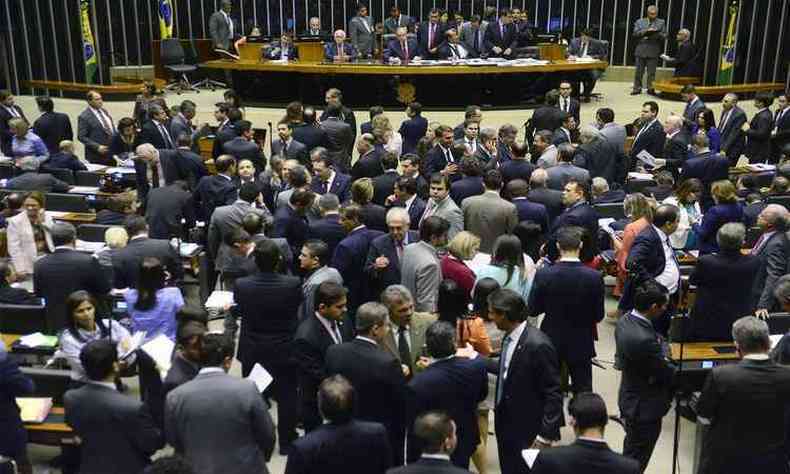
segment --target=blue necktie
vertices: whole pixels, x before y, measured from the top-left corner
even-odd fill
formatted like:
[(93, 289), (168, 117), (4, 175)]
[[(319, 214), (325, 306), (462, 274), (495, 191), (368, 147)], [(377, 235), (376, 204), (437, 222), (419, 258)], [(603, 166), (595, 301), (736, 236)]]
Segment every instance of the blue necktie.
[(507, 368), (506, 361), (506, 356), (508, 347), (510, 343), (510, 337), (508, 336), (504, 338), (501, 351), (499, 365), (499, 372), (498, 381), (496, 389), (496, 395), (495, 404), (498, 405), (502, 397), (504, 388), (506, 368)]

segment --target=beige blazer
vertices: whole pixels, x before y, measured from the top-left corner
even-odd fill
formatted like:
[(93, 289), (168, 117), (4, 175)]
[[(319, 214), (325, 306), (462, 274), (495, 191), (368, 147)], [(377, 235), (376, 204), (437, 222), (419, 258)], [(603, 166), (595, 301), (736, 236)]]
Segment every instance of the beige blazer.
[[(8, 249), (12, 264), (17, 272), (21, 272), (31, 275), (33, 272), (33, 268), (37, 253), (36, 246), (33, 234), (33, 230), (26, 212), (22, 211), (20, 214), (8, 219), (7, 229)], [(45, 214), (44, 221), (44, 225), (46, 242), (50, 252), (54, 251), (54, 247), (49, 230), (53, 224), (52, 218)]]
[[(411, 347), (410, 351), (412, 359), (412, 366), (414, 366), (419, 356), (425, 354), (424, 348), (425, 344), (425, 334), (428, 326), (437, 320), (436, 316), (430, 313), (416, 312), (412, 314), (409, 329), (409, 334), (411, 343)], [(395, 339), (396, 335), (391, 330), (384, 339), (384, 347), (400, 361), (400, 357)]]

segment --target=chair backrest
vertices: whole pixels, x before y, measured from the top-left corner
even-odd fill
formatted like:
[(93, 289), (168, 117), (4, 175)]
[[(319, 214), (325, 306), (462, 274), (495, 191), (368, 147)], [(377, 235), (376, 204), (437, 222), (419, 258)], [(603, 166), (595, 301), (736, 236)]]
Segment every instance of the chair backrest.
[(783, 206), (788, 209), (790, 209), (790, 195), (779, 195), (777, 196), (769, 196), (765, 199), (767, 204), (778, 204)]
[(50, 211), (67, 212), (90, 212), (90, 207), (86, 196), (77, 194), (48, 193), (46, 196), (46, 209)]
[(69, 169), (51, 168), (53, 169), (47, 169), (46, 172), (51, 174), (54, 177), (71, 185), (75, 185), (75, 180), (74, 173)]
[(0, 304), (0, 333), (11, 334), (29, 334), (37, 332), (49, 333), (46, 318), (46, 310), (45, 306), (31, 305), (22, 305)]
[(64, 394), (69, 388), (71, 382), (70, 371), (66, 370), (49, 369), (28, 367), (20, 367), (21, 372), (31, 378), (34, 383), (34, 392), (29, 396), (38, 397), (52, 397), (54, 405), (62, 405)]
[(160, 54), (162, 65), (184, 64), (185, 58), (185, 53), (183, 48), (179, 39), (175, 38), (171, 38), (160, 41)]
[(185, 49), (184, 64), (197, 65), (199, 62), (199, 55), (196, 44), (194, 39), (190, 39)]
[(106, 231), (112, 227), (111, 225), (91, 224), (80, 224), (77, 228), (77, 239), (88, 242), (104, 242)]
[(593, 205), (593, 207), (598, 214), (600, 218), (607, 218), (622, 219), (626, 217), (625, 214), (624, 207), (622, 202), (616, 202), (612, 203), (602, 203)]
[(648, 187), (655, 186), (656, 182), (653, 180), (632, 179), (626, 182), (626, 190), (628, 194), (639, 192), (644, 192), (644, 189)]
[(772, 313), (767, 320), (769, 328), (769, 333), (773, 335), (784, 334), (790, 331), (790, 314), (785, 312), (778, 313)]
[(99, 173), (88, 171), (76, 171), (76, 185), (80, 186), (84, 186), (97, 187), (100, 185), (100, 180), (103, 175)]

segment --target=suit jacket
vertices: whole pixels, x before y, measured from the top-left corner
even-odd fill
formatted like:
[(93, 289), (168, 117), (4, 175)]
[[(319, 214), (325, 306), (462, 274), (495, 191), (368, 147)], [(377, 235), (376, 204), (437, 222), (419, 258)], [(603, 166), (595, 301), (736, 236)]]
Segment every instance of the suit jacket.
[(593, 205), (609, 203), (622, 203), (627, 195), (625, 191), (621, 189), (615, 190), (610, 190), (594, 198), (591, 204)]
[[(440, 172), (447, 166), (448, 160), (442, 147), (437, 144), (425, 156), (426, 168), (429, 173)], [(457, 173), (451, 176), (451, 181), (453, 181), (460, 178), (460, 174)], [(453, 158), (453, 162), (458, 163), (458, 161)], [(452, 153), (450, 153), (450, 154), (452, 158)]]
[(301, 251), (301, 248), (306, 239), (309, 227), (308, 223), (305, 217), (296, 213), (289, 203), (288, 205), (279, 207), (275, 212), (274, 217), (274, 229), (272, 235), (274, 237), (286, 239), (289, 243), (293, 254), (298, 256)]
[(411, 293), (415, 302), (415, 311), (433, 313), (437, 311), (438, 291), (442, 278), (439, 259), (435, 248), (427, 242), (419, 241), (405, 247), (401, 263), (401, 282)]
[(59, 143), (63, 140), (73, 140), (73, 133), (69, 115), (58, 112), (45, 112), (33, 124), (33, 132), (41, 138), (47, 146), (50, 154), (58, 153), (59, 149)]
[(372, 20), (370, 16), (363, 17), (359, 16), (355, 16), (349, 21), (348, 28), (348, 35), (352, 43), (361, 56), (371, 56), (375, 48), (375, 29)]
[(559, 257), (559, 253), (556, 247), (556, 233), (558, 229), (567, 226), (576, 226), (581, 227), (585, 231), (582, 237), (583, 244), (580, 257), (583, 262), (588, 262), (598, 255), (599, 249), (597, 236), (598, 228), (598, 215), (594, 208), (585, 202), (583, 203), (578, 203), (565, 210), (552, 224), (552, 232), (547, 244), (547, 251), (550, 259), (555, 260)]
[[(91, 110), (87, 108), (78, 116), (78, 140), (85, 145), (85, 157), (88, 162), (111, 165), (115, 162), (111, 160), (109, 155), (100, 155), (97, 148), (101, 145), (109, 146), (113, 134), (107, 132), (99, 120)], [(109, 124), (114, 127), (113, 123)]]
[(232, 204), (238, 198), (238, 190), (233, 180), (220, 175), (213, 175), (201, 178), (193, 194), (193, 200), (204, 222), (209, 221), (216, 207)]
[(531, 118), (532, 122), (532, 126), (535, 131), (547, 130), (554, 131), (562, 125), (561, 114), (561, 110), (556, 106), (546, 105), (542, 105), (535, 110)]
[(6, 351), (0, 351), (0, 379), (4, 381), (0, 390), (0, 429), (0, 451), (5, 456), (15, 457), (25, 453), (27, 440), (27, 433), (21, 420), (19, 407), (16, 402), (16, 397), (23, 397), (31, 395), (34, 390), (34, 384), (31, 379), (20, 371), (13, 357), (9, 356)]
[[(36, 258), (37, 252), (32, 226), (25, 212), (21, 212), (15, 216), (7, 219), (7, 225), (6, 232), (8, 244), (8, 253), (11, 258), (11, 262), (18, 273), (24, 273), (31, 274), (34, 270), (34, 262)], [(49, 230), (53, 224), (52, 218), (45, 214), (42, 224), (45, 238), (49, 252), (54, 251), (54, 247)]]
[(386, 198), (393, 194), (395, 184), (400, 177), (397, 171), (391, 170), (377, 176), (373, 178), (374, 193), (372, 202), (380, 206), (384, 206), (386, 203)]
[(343, 278), (336, 269), (328, 266), (323, 266), (305, 276), (302, 286), (302, 303), (300, 304), (298, 316), (300, 322), (312, 316), (315, 312), (315, 293), (319, 285), (327, 281), (332, 281), (343, 286)]
[(169, 128), (169, 124), (167, 123), (162, 124), (166, 134), (166, 136), (161, 133), (159, 128), (153, 120), (149, 120), (142, 125), (142, 143), (149, 143), (159, 150), (166, 149), (176, 149), (176, 144), (175, 137), (170, 136)]
[(751, 120), (749, 130), (744, 131), (746, 138), (746, 154), (749, 158), (750, 162), (764, 162), (771, 157), (771, 151), (770, 136), (774, 126), (773, 121), (773, 116), (770, 110), (767, 108), (758, 112)]
[(772, 137), (771, 141), (776, 149), (781, 150), (784, 145), (790, 142), (790, 108), (786, 108), (782, 116), (779, 117), (780, 110), (774, 111), (774, 125), (776, 132)]
[[(540, 329), (550, 338), (560, 358), (570, 364), (576, 364), (588, 361), (595, 356), (594, 341), (596, 334), (596, 325), (603, 319), (605, 290), (601, 273), (584, 265), (580, 262), (570, 262), (558, 261), (554, 265), (543, 268), (536, 273), (530, 294), (528, 306), (533, 317), (545, 313)], [(568, 286), (567, 281), (574, 281), (574, 285)]]
[(10, 189), (30, 191), (41, 191), (47, 193), (51, 192), (62, 193), (67, 193), (71, 185), (56, 178), (52, 175), (47, 173), (40, 173), (33, 171), (27, 171), (7, 181), (6, 187)]
[(779, 309), (778, 304), (773, 294), (777, 280), (787, 273), (788, 263), (790, 256), (790, 245), (787, 234), (781, 232), (776, 232), (764, 242), (755, 255), (759, 261), (759, 268), (753, 280), (752, 293), (752, 303), (754, 309), (766, 309), (770, 312)]
[(452, 183), (450, 190), (450, 198), (458, 205), (462, 205), (463, 201), (467, 198), (480, 195), (484, 193), (485, 189), (483, 185), (483, 178), (480, 176), (464, 176), (464, 177)]
[[(350, 381), (355, 391), (355, 418), (363, 421), (381, 423), (387, 430), (390, 445), (395, 455), (392, 461), (402, 460), (406, 415), (405, 411), (407, 399), (406, 383), (399, 360), (389, 352), (381, 347), (366, 340), (357, 338), (349, 342), (331, 345), (327, 350), (326, 361), (327, 374), (341, 374)], [(385, 467), (392, 464), (386, 462), (382, 462)]]
[(404, 62), (413, 60), (416, 55), (417, 57), (420, 51), (419, 45), (416, 40), (409, 38), (406, 44), (406, 50), (403, 49), (402, 44), (399, 40), (393, 39), (388, 42), (387, 47), (384, 52), (384, 59), (387, 63), (392, 58), (397, 58)]
[(255, 142), (246, 140), (245, 138), (237, 137), (224, 143), (223, 148), (224, 153), (232, 155), (237, 159), (237, 162), (246, 159), (252, 161), (258, 173), (264, 171), (266, 164), (266, 157)]
[[(466, 55), (463, 59), (469, 59), (479, 57), (479, 53), (462, 42), (457, 43), (457, 45), (453, 45), (448, 41), (446, 41), (440, 45), (438, 53), (440, 59), (452, 59), (457, 57), (460, 59), (461, 51), (460, 53), (460, 48), (462, 48), (466, 51)], [(452, 46), (455, 46), (455, 53), (453, 50)]]
[(52, 169), (67, 169), (73, 172), (87, 170), (86, 166), (76, 155), (69, 153), (56, 151), (50, 154), (49, 159), (45, 162), (41, 164), (40, 172), (46, 172)]
[(208, 231), (208, 248), (214, 258), (216, 268), (221, 272), (227, 268), (232, 250), (225, 242), (225, 238), (231, 234), (234, 230), (241, 229), (244, 217), (248, 214), (256, 214), (260, 216), (265, 223), (272, 223), (272, 217), (268, 210), (255, 208), (249, 203), (240, 199), (230, 205), (218, 207), (212, 215)]
[(58, 331), (66, 327), (67, 318), (65, 300), (73, 292), (79, 290), (86, 290), (96, 297), (107, 294), (111, 289), (111, 283), (106, 277), (97, 260), (90, 255), (70, 249), (58, 248), (52, 253), (41, 258), (34, 264), (33, 275), (33, 284), (36, 295), (46, 299), (48, 325), (54, 331)]
[(212, 148), (212, 156), (215, 160), (219, 156), (225, 153), (224, 144), (238, 137), (240, 134), (234, 123), (228, 121), (216, 130), (214, 142)]
[(562, 191), (569, 180), (575, 180), (584, 183), (590, 183), (590, 172), (586, 169), (580, 167), (570, 163), (562, 162), (546, 170), (548, 177), (547, 187), (555, 190)]
[(627, 136), (627, 132), (624, 126), (613, 122), (604, 125), (600, 130), (601, 133), (609, 144), (613, 147), (616, 153), (624, 154), (624, 144)]
[[(176, 159), (175, 150), (161, 150), (159, 158), (164, 176), (159, 176), (159, 187), (171, 184), (177, 180), (183, 180), (189, 183), (189, 176), (187, 171), (183, 167), (184, 162)], [(151, 183), (148, 178), (148, 171), (153, 165), (148, 162), (141, 159), (134, 159), (135, 176), (138, 192), (141, 202), (146, 202), (147, 195), (151, 188)]]
[(290, 140), (286, 149), (283, 149), (284, 145), (280, 138), (277, 138), (271, 141), (271, 152), (272, 156), (283, 155), (288, 159), (295, 159), (304, 165), (308, 160), (308, 150), (305, 144), (293, 139)]
[(719, 248), (716, 239), (716, 235), (721, 226), (729, 222), (742, 222), (743, 214), (741, 203), (733, 203), (731, 204), (720, 204), (712, 207), (705, 212), (701, 223), (696, 230), (698, 237), (700, 254), (706, 254), (718, 251)]
[[(409, 420), (411, 426), (418, 415), (430, 410), (441, 410), (447, 413), (456, 424), (457, 446), (451, 457), (453, 463), (462, 467), (465, 462), (467, 466), (469, 459), (480, 442), (477, 418), (477, 405), (486, 398), (488, 390), (488, 379), (485, 362), (480, 358), (472, 359), (454, 357), (437, 361), (415, 375), (409, 383), (409, 388), (412, 396)], [(416, 442), (411, 454), (416, 457), (420, 442)]]
[[(664, 19), (657, 18), (652, 22), (647, 18), (640, 18), (634, 22), (632, 34), (637, 39), (634, 55), (641, 58), (658, 58), (663, 51), (663, 43), (667, 36), (666, 29), (666, 23)], [(658, 31), (650, 32), (646, 31), (651, 27)]]
[(25, 289), (21, 288), (17, 288), (7, 285), (5, 286), (0, 286), (0, 303), (4, 304), (23, 305), (41, 305), (41, 300)]
[(554, 222), (557, 217), (562, 214), (564, 207), (562, 200), (562, 192), (557, 190), (546, 188), (537, 188), (530, 190), (527, 197), (529, 201), (542, 204), (545, 206), (549, 216), (550, 224)]
[(230, 50), (234, 39), (242, 35), (238, 20), (229, 16), (228, 14), (228, 18), (231, 22), (233, 26), (233, 30), (231, 34), (230, 26), (222, 11), (217, 11), (210, 16), (209, 23), (209, 35), (212, 40), (214, 49)]
[(444, 218), (446, 220), (450, 223), (450, 229), (448, 233), (448, 237), (450, 240), (460, 231), (464, 230), (464, 216), (461, 210), (453, 200), (449, 196), (437, 204), (431, 198), (426, 205), (426, 209), (424, 215), (432, 208), (432, 215)]
[(688, 159), (689, 151), (690, 136), (685, 131), (681, 130), (670, 138), (667, 134), (664, 147), (663, 156), (666, 160), (666, 169), (674, 174), (677, 180), (680, 168), (684, 166), (686, 160)]
[(254, 383), (219, 371), (199, 374), (192, 380), (174, 389), (167, 395), (165, 414), (165, 430), (168, 443), (193, 466), (194, 471), (199, 474), (238, 473), (268, 473), (266, 463), (272, 454), (275, 442), (274, 424), (268, 412), (268, 407)]
[(646, 150), (655, 157), (663, 157), (666, 139), (666, 135), (659, 120), (655, 121), (646, 126), (646, 128), (636, 135), (629, 154), (630, 160), (630, 167), (632, 170), (637, 159), (636, 157), (642, 150)]
[(194, 379), (198, 374), (200, 369), (199, 365), (184, 358), (182, 354), (177, 351), (172, 360), (172, 364), (162, 384), (162, 392), (166, 398), (169, 392), (178, 387)]
[(615, 368), (622, 372), (618, 398), (618, 405), (622, 416), (629, 422), (639, 423), (660, 420), (668, 412), (672, 397), (671, 385), (677, 368), (665, 354), (664, 342), (655, 330), (651, 322), (629, 313), (619, 319), (615, 331), (616, 352), (615, 357)]
[(603, 441), (599, 442), (583, 439), (578, 439), (573, 443), (566, 446), (560, 446), (540, 451), (531, 471), (534, 474), (571, 474), (582, 472), (589, 474), (640, 474), (640, 467), (637, 461), (615, 452)]
[[(294, 359), (298, 368), (299, 383), (303, 405), (315, 405), (317, 398), (317, 391), (321, 381), (329, 375), (326, 368), (325, 358), (328, 348), (335, 343), (332, 337), (315, 314), (300, 323), (295, 334), (293, 343), (294, 351)], [(353, 325), (348, 315), (344, 315), (343, 319), (337, 323), (341, 338), (341, 343), (350, 341), (354, 336)]]
[[(587, 46), (586, 56), (597, 59), (605, 59), (607, 55), (607, 49), (603, 42), (591, 38)], [(577, 37), (570, 41), (567, 53), (571, 56), (582, 57), (583, 49), (581, 38)]]
[(383, 342), (383, 348), (390, 352), (402, 364), (414, 367), (414, 365), (421, 355), (424, 355), (425, 341), (425, 334), (427, 329), (432, 323), (436, 321), (436, 316), (430, 313), (424, 312), (416, 312), (412, 313), (408, 330), (408, 335), (410, 343), (410, 353), (412, 360), (407, 363), (401, 360), (396, 339), (398, 336), (397, 332), (389, 331)]
[(519, 222), (530, 221), (540, 225), (542, 232), (545, 236), (549, 229), (549, 217), (545, 205), (535, 202), (531, 202), (525, 197), (515, 198), (512, 201), (516, 208)]
[(327, 472), (361, 472), (373, 474), (384, 474), (391, 463), (391, 448), (385, 427), (378, 423), (352, 420), (344, 424), (326, 423), (293, 442), (289, 453), (285, 470), (285, 474), (309, 474)]
[[(4, 107), (0, 107), (0, 151), (2, 151), (4, 155), (11, 156), (13, 134), (9, 128), (8, 123), (14, 116)], [(13, 108), (21, 118), (23, 118), (26, 122), (30, 123), (25, 116), (23, 110), (18, 105), (14, 105)]]
[(197, 140), (201, 135), (201, 131), (199, 130), (189, 122), (181, 114), (177, 114), (170, 119), (169, 128), (170, 135), (177, 145), (178, 139), (181, 135), (186, 135), (192, 138), (193, 142), (193, 150), (197, 150)]
[(184, 274), (179, 255), (168, 240), (155, 239), (146, 237), (131, 238), (126, 247), (120, 249), (112, 255), (115, 288), (135, 288), (137, 283), (140, 263), (144, 257), (156, 257), (165, 265), (173, 280), (180, 280)]
[[(82, 440), (80, 472), (86, 474), (111, 472), (137, 474), (150, 463), (150, 456), (163, 445), (162, 433), (155, 425), (147, 410), (139, 401), (118, 392), (114, 389), (92, 383), (88, 383), (80, 388), (67, 391), (64, 397), (65, 421)], [(123, 430), (116, 429), (123, 425)]]
[(365, 264), (372, 240), (384, 234), (379, 231), (372, 230), (364, 226), (350, 232), (337, 246), (332, 258), (332, 267), (336, 268), (344, 278), (348, 287), (348, 307), (350, 312), (354, 313), (361, 304), (370, 300), (371, 294), (370, 283), (364, 272)]
[[(377, 237), (371, 241), (365, 264), (365, 272), (371, 283), (371, 295), (377, 299), (381, 292), (389, 286), (395, 284), (401, 284), (401, 262), (398, 256), (394, 240), (389, 233)], [(403, 243), (404, 247), (419, 240), (419, 236), (417, 232), (413, 231), (408, 231)], [(374, 263), (377, 258), (382, 256), (386, 257), (389, 262), (388, 268), (381, 270), (375, 270)]]
[[(415, 195), (410, 207), (407, 210), (410, 217), (410, 229), (415, 231), (419, 230), (419, 226), (420, 220), (424, 214), (427, 203), (419, 195)], [(391, 207), (406, 207), (405, 203), (396, 200)]]
[(471, 23), (465, 23), (460, 27), (459, 36), (460, 40), (469, 51), (474, 51), (477, 57), (486, 52), (484, 38), (484, 32), (482, 28), (478, 28), (477, 30), (473, 29)]
[[(419, 56), (423, 58), (429, 58), (434, 59), (438, 57), (438, 48), (444, 40), (446, 29), (441, 23), (435, 25), (435, 31), (432, 38), (432, 44), (429, 45), (429, 35), (430, 21), (425, 21), (418, 24), (417, 34), (420, 52)], [(437, 48), (437, 52), (435, 54), (428, 51), (433, 48)]]
[[(645, 275), (654, 278), (662, 273), (666, 265), (666, 260), (660, 236), (653, 226), (649, 225), (640, 232), (636, 237), (627, 257), (626, 264), (626, 269), (633, 266), (643, 269)], [(635, 289), (634, 282), (631, 278), (627, 278), (624, 285), (623, 294), (619, 305), (620, 309), (629, 310), (633, 308), (633, 298)]]
[(517, 46), (518, 34), (515, 25), (512, 23), (504, 25), (504, 36), (502, 33), (499, 22), (492, 22), (486, 29), (484, 37), (484, 42), (486, 50), (490, 55), (492, 52), (492, 48), (496, 46), (503, 50), (515, 48)]
[(331, 214), (314, 221), (309, 224), (308, 239), (318, 239), (324, 241), (329, 247), (329, 254), (333, 255), (336, 248), (346, 235), (346, 231), (340, 223), (338, 214)]
[[(337, 43), (333, 41), (325, 43), (324, 49), (324, 53), (326, 61), (333, 61), (335, 57), (339, 57), (339, 51)], [(347, 57), (349, 61), (355, 60), (359, 54), (353, 44), (344, 41), (342, 48), (343, 54)]]
[(725, 112), (722, 113), (717, 123), (721, 137), (721, 151), (726, 154), (732, 164), (734, 164), (740, 156), (743, 151), (745, 144), (745, 137), (742, 131), (742, 125), (747, 122), (747, 117), (744, 111), (740, 107), (735, 106), (730, 113), (726, 123), (722, 124)]
[(402, 154), (414, 153), (416, 148), (417, 142), (427, 133), (428, 120), (421, 116), (416, 116), (403, 121), (400, 126), (399, 131), (403, 139), (402, 148)]
[(686, 127), (690, 132), (693, 125), (696, 125), (696, 120), (698, 113), (707, 107), (701, 98), (697, 97), (696, 99), (691, 102), (687, 103), (684, 108), (683, 117)]
[(567, 111), (563, 109), (564, 105), (564, 100), (561, 96), (557, 105), (559, 109), (574, 117), (578, 125), (580, 122), (580, 109), (581, 107), (580, 102), (572, 97), (568, 97), (568, 109)]
[(702, 181), (704, 187), (702, 199), (704, 204), (712, 205), (713, 203), (710, 191), (712, 183), (719, 180), (726, 180), (729, 176), (729, 161), (725, 155), (711, 152), (694, 155), (694, 158), (688, 159), (683, 165), (680, 181), (681, 182), (691, 178), (696, 178)]
[(430, 458), (420, 458), (420, 459), (405, 466), (389, 469), (386, 474), (469, 474), (471, 471), (457, 467), (447, 460)]
[(698, 77), (702, 74), (698, 54), (698, 50), (690, 40), (679, 44), (674, 57), (672, 61), (667, 61), (667, 65), (675, 67), (674, 76)]
[(698, 415), (711, 422), (700, 460), (699, 474), (710, 474), (728, 471), (725, 467), (738, 467), (740, 473), (745, 468), (755, 468), (757, 472), (788, 472), (785, 447), (787, 402), (790, 391), (790, 369), (770, 360), (755, 360), (745, 359), (736, 364), (714, 368), (709, 375), (701, 394), (697, 408)]
[(525, 159), (513, 159), (501, 165), (500, 170), (505, 184), (515, 179), (521, 179), (529, 183), (532, 173), (535, 169), (534, 165)]
[(209, 175), (208, 171), (200, 155), (184, 148), (180, 148), (173, 150), (159, 150), (160, 159), (172, 163), (174, 173), (173, 180), (182, 180), (188, 183), (190, 190), (194, 190), (202, 177)]
[(407, 15), (400, 14), (398, 18), (396, 19), (389, 17), (383, 22), (384, 28), (384, 34), (390, 34), (395, 35), (399, 27), (406, 27), (409, 32), (413, 32), (414, 30), (415, 22), (413, 18)]
[(349, 124), (335, 117), (331, 117), (321, 122), (321, 128), (326, 132), (328, 139), (328, 149), (331, 156), (335, 159), (335, 163), (342, 166), (341, 171), (346, 171), (350, 165), (350, 160), (354, 139), (354, 132)]
[(516, 207), (513, 203), (503, 200), (496, 191), (488, 190), (481, 195), (469, 197), (462, 204), (465, 225), (465, 229), (480, 237), (480, 251), (487, 253), (492, 253), (494, 242), (500, 235), (511, 233), (519, 221)]
[(308, 151), (318, 146), (329, 147), (329, 140), (326, 131), (316, 125), (310, 124), (301, 124), (293, 127), (293, 132), (292, 136), (293, 140), (297, 141), (305, 145), (305, 146)]
[(361, 207), (361, 213), (362, 223), (371, 229), (382, 232), (389, 231), (386, 222), (386, 215), (387, 211), (384, 207), (374, 203), (370, 202)]
[(616, 152), (616, 148), (604, 139), (602, 140), (595, 140), (586, 144), (582, 144), (577, 147), (573, 162), (574, 165), (588, 170), (590, 178), (603, 177), (610, 184), (615, 183), (624, 184), (627, 176), (627, 160), (623, 152)]

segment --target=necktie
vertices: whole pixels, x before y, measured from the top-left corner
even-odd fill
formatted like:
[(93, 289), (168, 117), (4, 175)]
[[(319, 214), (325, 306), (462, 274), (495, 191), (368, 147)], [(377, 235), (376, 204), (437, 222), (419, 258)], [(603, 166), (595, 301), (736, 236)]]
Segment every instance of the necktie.
[(760, 251), (766, 238), (766, 234), (764, 232), (759, 238), (750, 252), (750, 255), (757, 255)]
[(449, 149), (444, 149), (443, 147), (443, 149), (447, 163), (449, 164), (454, 162), (452, 155), (452, 154)]
[(504, 384), (506, 379), (507, 363), (507, 353), (508, 347), (510, 343), (510, 337), (508, 336), (503, 339), (502, 348), (500, 353), (499, 370), (499, 375), (497, 380), (496, 395), (496, 405), (498, 405), (501, 400), (503, 394)]
[(159, 167), (157, 163), (151, 162), (150, 161), (151, 171), (151, 185), (153, 188), (157, 188), (160, 186)]
[(567, 113), (568, 111), (568, 100), (567, 98), (563, 98), (563, 111)]
[(404, 55), (404, 59), (408, 60), (409, 57), (408, 46), (406, 41), (405, 40), (402, 44), (402, 50)]
[(432, 24), (429, 28), (429, 39), (428, 37), (429, 48), (433, 49), (433, 40), (435, 33), (435, 26), (436, 25)]
[(396, 252), (399, 262), (402, 258), (403, 250), (403, 243), (404, 242), (400, 241), (396, 243)]
[(407, 327), (399, 327), (398, 336), (398, 348), (400, 359), (402, 364), (407, 365), (411, 370), (412, 366), (412, 358), (411, 353), (408, 342)]
[(725, 111), (720, 121), (720, 129), (724, 131), (725, 125), (727, 122), (731, 112), (731, 110)]
[(426, 209), (420, 220), (420, 224), (427, 218), (431, 216), (434, 212), (436, 207), (436, 204), (432, 201), (434, 200), (430, 200)]
[(480, 51), (479, 44), (479, 34), (480, 34), (479, 30), (476, 30), (474, 34), (474, 46), (475, 50), (479, 52)]
[(169, 133), (166, 129), (161, 123), (157, 123), (160, 133), (162, 136), (165, 142), (166, 148), (170, 149), (174, 148), (173, 143), (170, 137)]
[(452, 45), (449, 45), (454, 57), (460, 59), (460, 56), (458, 51), (455, 45), (450, 44)]
[(103, 109), (97, 109), (98, 115), (100, 119), (102, 125), (105, 131), (108, 135), (112, 135), (112, 128), (111, 124), (107, 119), (107, 118)]
[(328, 184), (326, 181), (322, 180), (321, 179), (319, 189), (319, 193), (322, 195), (327, 193), (328, 189)]
[(585, 57), (587, 56), (587, 52), (588, 44), (586, 43), (584, 43), (582, 47), (581, 57)]
[(337, 324), (334, 320), (332, 323), (332, 325), (333, 339), (335, 344), (339, 344), (342, 342), (342, 338)]

